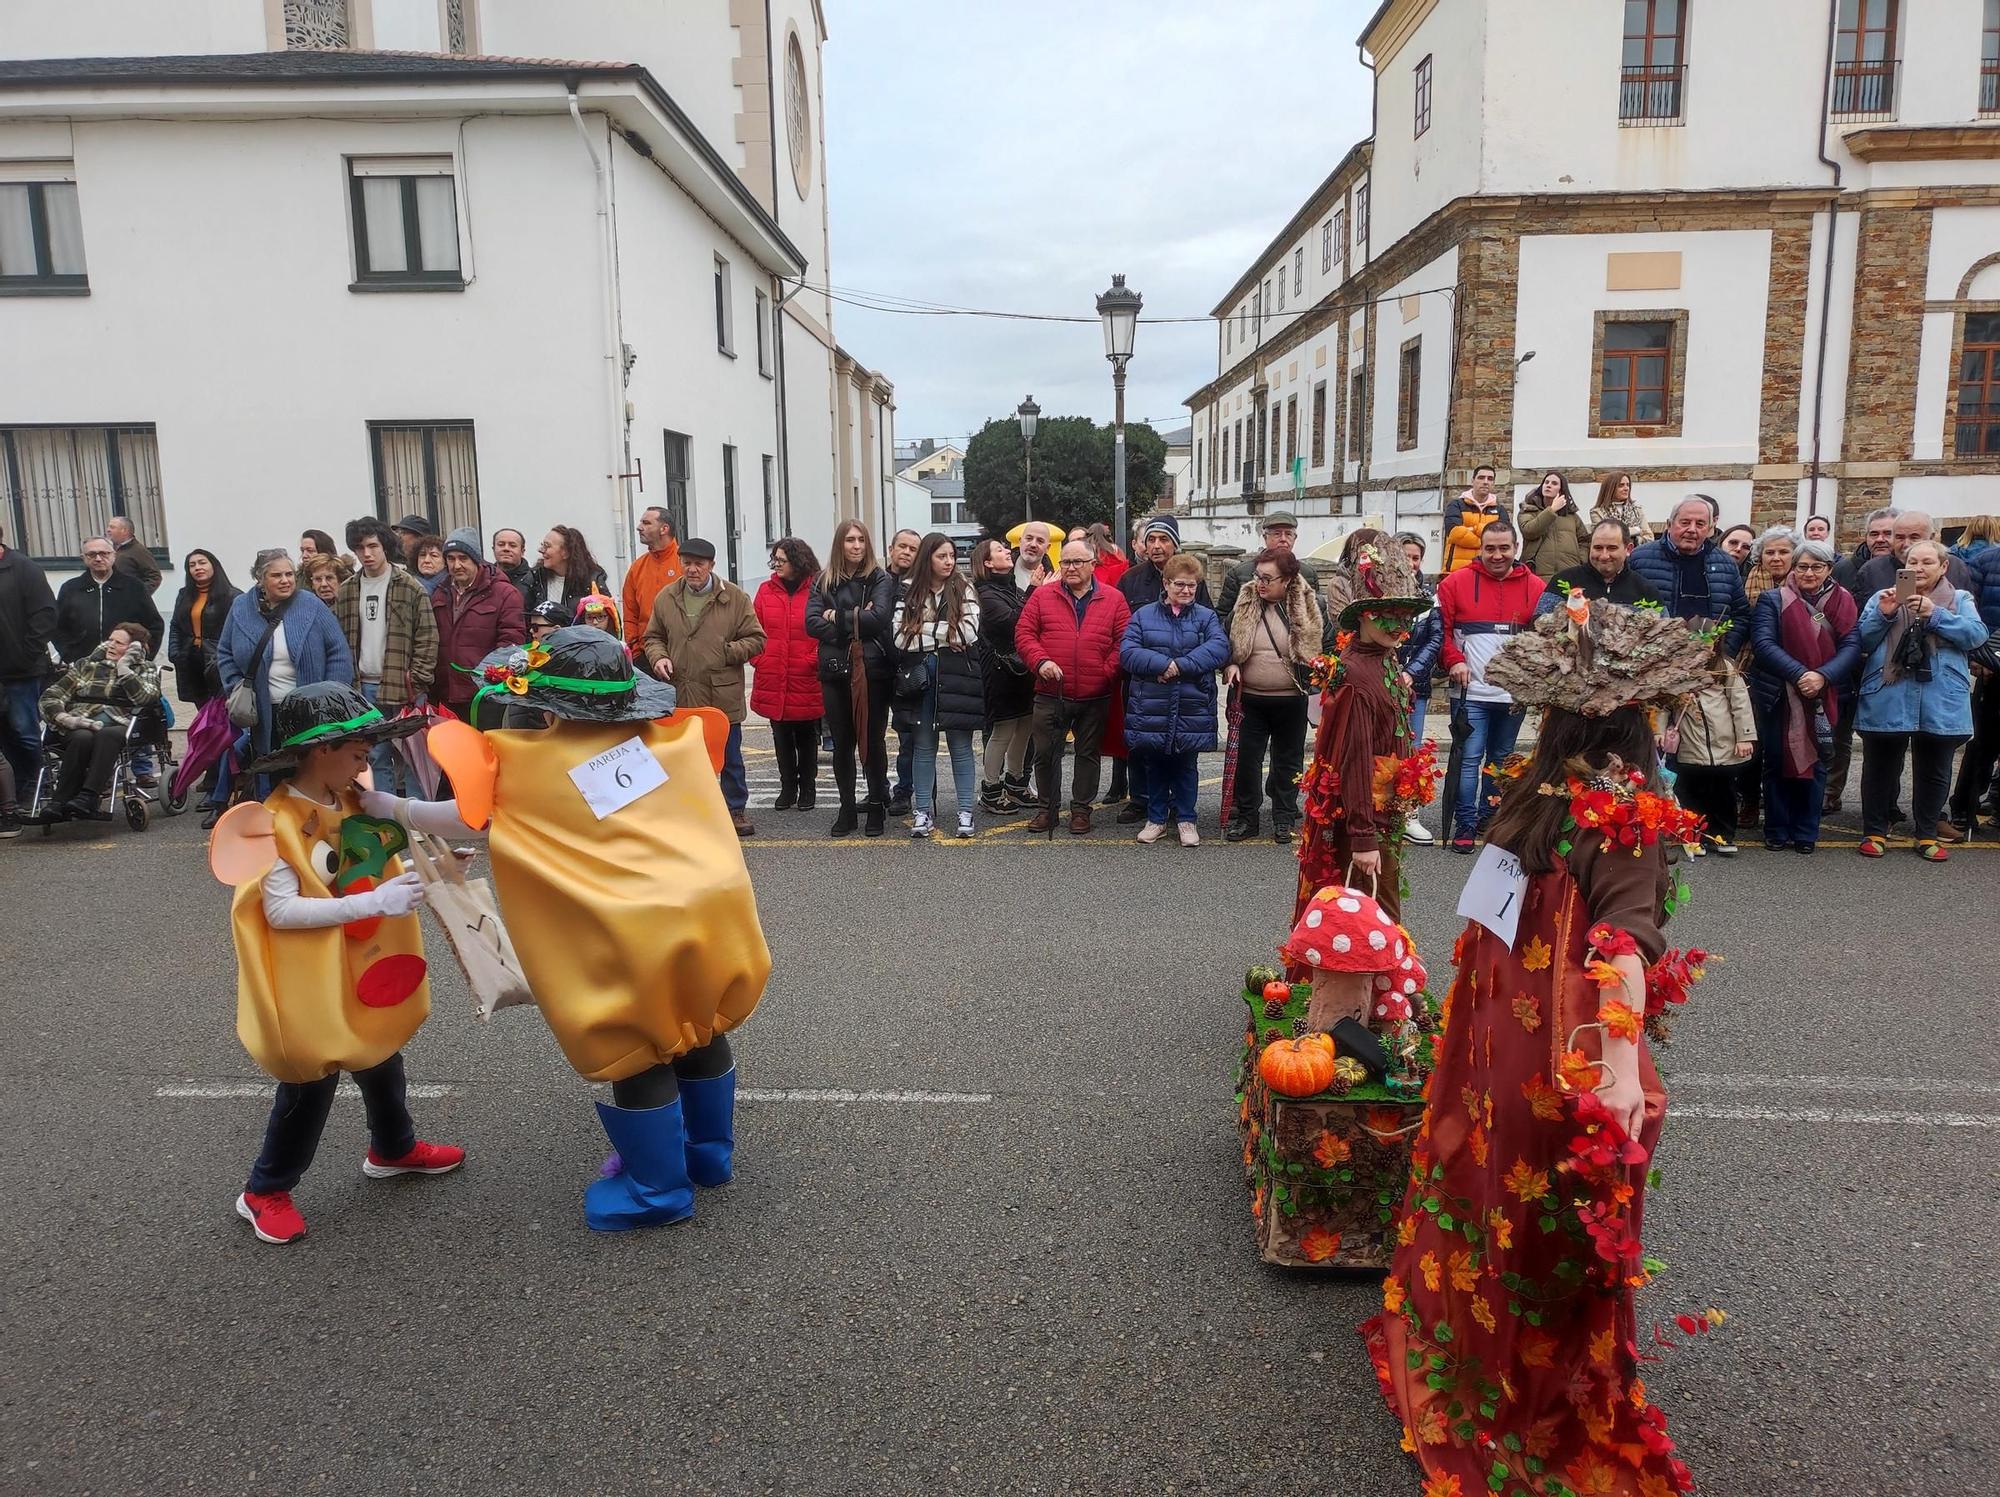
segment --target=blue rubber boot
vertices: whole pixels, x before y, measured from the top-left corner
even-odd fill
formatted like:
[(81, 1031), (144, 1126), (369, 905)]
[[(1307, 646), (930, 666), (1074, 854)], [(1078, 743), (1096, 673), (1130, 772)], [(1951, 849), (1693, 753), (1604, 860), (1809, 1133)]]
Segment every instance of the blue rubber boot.
[(621, 1174), (592, 1182), (585, 1190), (585, 1224), (594, 1231), (616, 1231), (681, 1221), (694, 1215), (694, 1193), (688, 1177), (682, 1107), (678, 1098), (664, 1106), (645, 1110), (625, 1109), (603, 1102), (596, 1103), (602, 1125), (624, 1165)]
[(717, 1078), (679, 1080), (685, 1114), (687, 1173), (695, 1184), (706, 1187), (721, 1186), (732, 1178), (733, 1144), (733, 1120), (736, 1074), (734, 1066)]

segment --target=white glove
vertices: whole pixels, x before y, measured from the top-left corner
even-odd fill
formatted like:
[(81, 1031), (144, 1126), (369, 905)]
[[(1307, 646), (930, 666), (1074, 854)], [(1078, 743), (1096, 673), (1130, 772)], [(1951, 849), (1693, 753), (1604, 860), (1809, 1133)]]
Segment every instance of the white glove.
[(371, 895), (379, 902), (381, 914), (391, 917), (398, 917), (409, 914), (426, 900), (427, 891), (417, 874), (412, 872), (400, 875), (379, 886)]
[(374, 819), (394, 821), (399, 819), (397, 814), (401, 799), (392, 793), (370, 788), (357, 793), (362, 813)]

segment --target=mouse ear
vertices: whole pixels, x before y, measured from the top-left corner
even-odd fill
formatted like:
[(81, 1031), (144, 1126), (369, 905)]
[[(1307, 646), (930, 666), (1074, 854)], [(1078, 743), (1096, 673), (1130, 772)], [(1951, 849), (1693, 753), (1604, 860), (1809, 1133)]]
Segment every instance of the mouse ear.
[(271, 812), (260, 802), (245, 802), (229, 810), (218, 821), (209, 838), (209, 865), (212, 873), (220, 882), (233, 888), (263, 877), (279, 859), (275, 835), (275, 822)]
[(442, 720), (426, 730), (426, 744), (439, 769), (450, 779), (460, 819), (474, 831), (486, 825), (493, 809), (498, 762), (492, 747), (483, 734), (464, 721)]
[(714, 770), (719, 774), (723, 767), (731, 725), (727, 714), (717, 708), (704, 706), (678, 709), (664, 721), (672, 725), (690, 718), (699, 720), (706, 743), (707, 752)]

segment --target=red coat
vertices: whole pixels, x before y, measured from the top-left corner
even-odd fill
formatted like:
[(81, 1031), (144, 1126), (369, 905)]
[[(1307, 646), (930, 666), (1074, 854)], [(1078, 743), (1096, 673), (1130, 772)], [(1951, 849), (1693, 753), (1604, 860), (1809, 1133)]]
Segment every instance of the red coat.
[[(1131, 610), (1121, 592), (1096, 581), (1085, 603), (1080, 625), (1075, 598), (1060, 581), (1039, 586), (1031, 593), (1016, 624), (1015, 645), (1034, 676), (1037, 693), (1086, 700), (1113, 694), (1119, 680), (1119, 650)], [(1040, 675), (1041, 664), (1052, 658), (1064, 673), (1061, 682), (1051, 682)]]
[(812, 588), (810, 580), (790, 592), (774, 577), (767, 578), (754, 594), (753, 609), (766, 634), (765, 649), (755, 658), (749, 705), (751, 710), (770, 721), (799, 722), (815, 720), (823, 715), (821, 688), (817, 673), (817, 644), (806, 631), (807, 604)]
[(433, 695), (462, 715), (481, 683), (470, 670), (495, 649), (524, 643), (526, 636), (522, 597), (515, 587), (491, 564), (486, 564), (461, 599), (448, 577), (430, 597), (438, 630), (438, 665)]

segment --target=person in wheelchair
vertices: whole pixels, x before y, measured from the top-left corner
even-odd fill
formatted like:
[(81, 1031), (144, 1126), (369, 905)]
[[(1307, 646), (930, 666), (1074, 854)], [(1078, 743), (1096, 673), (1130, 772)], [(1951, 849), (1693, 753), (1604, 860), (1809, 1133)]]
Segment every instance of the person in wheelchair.
[(105, 641), (66, 671), (41, 695), (40, 708), (44, 721), (55, 732), (45, 739), (45, 767), (49, 754), (61, 753), (54, 795), (44, 798), (36, 820), (44, 823), (74, 819), (106, 819), (102, 807), (135, 722), (148, 709), (157, 710), (161, 690), (157, 668), (150, 659), (151, 633), (141, 624), (125, 623), (114, 628)]

